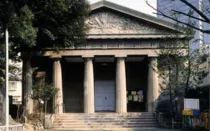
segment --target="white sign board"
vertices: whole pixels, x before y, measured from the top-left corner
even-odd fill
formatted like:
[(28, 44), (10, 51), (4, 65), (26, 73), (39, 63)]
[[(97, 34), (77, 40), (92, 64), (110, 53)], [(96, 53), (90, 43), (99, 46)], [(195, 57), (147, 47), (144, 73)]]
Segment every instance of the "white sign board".
[(191, 109), (198, 110), (199, 110), (199, 99), (184, 99), (184, 109), (187, 110)]

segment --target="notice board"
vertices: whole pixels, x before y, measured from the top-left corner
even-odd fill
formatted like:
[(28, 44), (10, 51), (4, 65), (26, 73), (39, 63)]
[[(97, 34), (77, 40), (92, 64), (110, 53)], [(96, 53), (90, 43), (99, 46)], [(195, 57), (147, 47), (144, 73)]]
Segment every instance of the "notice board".
[(184, 110), (199, 110), (199, 99), (189, 99), (185, 98), (184, 101)]

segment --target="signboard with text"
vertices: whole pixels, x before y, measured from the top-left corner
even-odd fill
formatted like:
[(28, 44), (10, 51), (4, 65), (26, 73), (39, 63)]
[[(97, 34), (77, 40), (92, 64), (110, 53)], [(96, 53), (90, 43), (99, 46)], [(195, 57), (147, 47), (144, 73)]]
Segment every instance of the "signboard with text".
[(185, 98), (184, 101), (184, 110), (199, 110), (199, 99), (189, 99)]

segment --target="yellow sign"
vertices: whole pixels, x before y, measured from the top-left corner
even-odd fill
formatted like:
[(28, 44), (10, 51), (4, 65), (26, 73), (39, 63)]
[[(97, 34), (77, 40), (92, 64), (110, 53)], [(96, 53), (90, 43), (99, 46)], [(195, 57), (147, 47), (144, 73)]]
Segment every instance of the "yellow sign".
[(132, 91), (131, 94), (132, 95), (136, 95), (136, 91)]
[(182, 113), (184, 116), (193, 116), (193, 110), (183, 110)]

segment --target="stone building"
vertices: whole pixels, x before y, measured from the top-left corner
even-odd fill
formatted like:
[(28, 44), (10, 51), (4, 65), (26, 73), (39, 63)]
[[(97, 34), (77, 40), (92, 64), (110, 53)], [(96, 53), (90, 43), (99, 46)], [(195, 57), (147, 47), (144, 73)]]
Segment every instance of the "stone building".
[[(182, 32), (176, 29), (174, 25), (152, 16), (106, 1), (101, 1), (91, 5), (88, 19), (86, 21), (90, 28), (86, 37), (86, 43), (83, 43), (72, 48), (67, 48), (59, 52), (47, 51), (38, 56), (34, 57), (32, 62), (34, 67), (39, 67), (40, 72), (45, 72), (46, 78), (52, 82), (56, 88), (60, 88), (58, 96), (55, 99), (54, 104), (55, 114), (70, 113), (86, 113), (109, 112), (123, 113), (132, 112), (154, 112), (155, 104), (158, 100), (159, 92), (158, 75), (155, 69), (156, 69), (158, 53), (158, 44), (167, 40), (172, 41), (174, 40), (172, 36), (176, 35), (177, 33), (182, 34)], [(186, 41), (184, 34), (182, 39), (185, 43)]]

